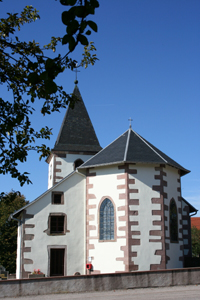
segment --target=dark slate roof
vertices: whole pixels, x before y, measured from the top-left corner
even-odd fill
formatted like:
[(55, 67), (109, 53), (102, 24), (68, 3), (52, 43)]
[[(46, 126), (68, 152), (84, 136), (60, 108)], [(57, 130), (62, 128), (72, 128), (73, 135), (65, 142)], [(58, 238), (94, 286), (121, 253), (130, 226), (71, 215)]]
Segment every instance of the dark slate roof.
[(76, 97), (80, 100), (75, 103), (74, 109), (68, 107), (66, 114), (65, 113), (64, 119), (62, 124), (54, 147), (51, 151), (78, 151), (96, 153), (102, 149), (100, 145), (95, 132), (91, 121), (83, 101), (79, 90), (76, 84), (73, 93)]
[(83, 164), (80, 168), (84, 168), (100, 166), (113, 164), (126, 163), (145, 163), (162, 164), (166, 164), (174, 167), (180, 170), (182, 175), (186, 175), (189, 171), (184, 168), (169, 157), (154, 146), (139, 135), (130, 128), (113, 142), (90, 159)]

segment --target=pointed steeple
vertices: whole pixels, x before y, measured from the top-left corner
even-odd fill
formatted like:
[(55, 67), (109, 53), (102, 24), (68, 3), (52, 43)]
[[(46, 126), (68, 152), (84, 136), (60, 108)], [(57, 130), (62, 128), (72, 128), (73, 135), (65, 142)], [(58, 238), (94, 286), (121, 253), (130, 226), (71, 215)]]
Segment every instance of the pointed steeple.
[(51, 151), (70, 151), (77, 152), (90, 153), (94, 154), (102, 149), (100, 145), (95, 132), (91, 121), (83, 101), (79, 90), (76, 84), (73, 93), (79, 100), (75, 104), (74, 109), (68, 107), (67, 111), (65, 115), (54, 147)]

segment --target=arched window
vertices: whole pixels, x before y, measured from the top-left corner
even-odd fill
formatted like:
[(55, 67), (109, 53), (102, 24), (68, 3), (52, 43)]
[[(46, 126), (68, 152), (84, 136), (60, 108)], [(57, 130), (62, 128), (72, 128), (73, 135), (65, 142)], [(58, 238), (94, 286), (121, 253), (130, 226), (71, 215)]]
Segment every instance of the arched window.
[(169, 209), (170, 217), (170, 238), (171, 242), (178, 242), (178, 219), (177, 208), (176, 203), (174, 199), (171, 199), (170, 204), (170, 211)]
[(83, 160), (79, 159), (77, 159), (74, 163), (74, 170), (79, 167), (79, 166), (83, 164)]
[(114, 207), (111, 201), (107, 198), (101, 203), (100, 210), (100, 240), (114, 240)]

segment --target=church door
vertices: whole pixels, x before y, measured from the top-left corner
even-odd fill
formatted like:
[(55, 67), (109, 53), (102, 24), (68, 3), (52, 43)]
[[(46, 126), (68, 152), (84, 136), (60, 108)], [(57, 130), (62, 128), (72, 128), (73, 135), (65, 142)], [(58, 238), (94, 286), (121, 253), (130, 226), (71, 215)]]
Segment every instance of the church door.
[(65, 249), (50, 249), (50, 276), (64, 276), (64, 263), (65, 253)]

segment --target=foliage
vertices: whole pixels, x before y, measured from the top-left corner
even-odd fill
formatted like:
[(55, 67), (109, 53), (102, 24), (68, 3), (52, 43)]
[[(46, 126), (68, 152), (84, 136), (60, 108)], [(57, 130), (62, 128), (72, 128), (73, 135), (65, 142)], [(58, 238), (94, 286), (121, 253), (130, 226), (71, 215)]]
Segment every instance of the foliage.
[[(84, 1), (78, 0), (80, 1), (74, 0), (60, 0), (61, 4), (67, 6), (71, 6), (69, 10), (62, 13), (62, 22), (67, 26), (66, 30), (67, 34), (64, 36), (62, 40), (62, 44), (68, 44), (70, 52), (71, 51), (73, 51), (78, 43), (80, 43), (85, 46), (89, 45), (88, 44), (88, 40), (86, 36), (87, 35), (88, 37), (91, 33), (91, 30), (97, 32), (97, 27), (96, 23), (90, 20), (86, 20), (86, 19), (90, 14), (94, 15), (95, 11), (95, 9), (99, 7), (99, 4), (97, 0)], [(75, 6), (76, 5), (78, 1), (79, 5)]]
[(15, 273), (16, 267), (16, 260), (17, 238), (17, 229), (18, 223), (14, 220), (8, 221), (10, 214), (24, 206), (29, 202), (25, 201), (25, 197), (21, 196), (19, 192), (13, 192), (13, 191), (7, 194), (3, 193), (0, 194), (0, 265), (2, 265), (11, 273)]
[(197, 229), (194, 225), (191, 229), (192, 246), (192, 255), (195, 257), (200, 257), (200, 230), (198, 229)]
[[(69, 105), (73, 107), (77, 98), (72, 94), (67, 94), (62, 87), (55, 82), (56, 77), (66, 69), (71, 70), (78, 66), (87, 66), (94, 63), (97, 59), (95, 54), (89, 53), (96, 50), (93, 43), (89, 43), (87, 37), (91, 34), (91, 30), (97, 32), (97, 25), (92, 21), (87, 19), (89, 15), (94, 14), (95, 10), (99, 5), (98, 0), (60, 0), (61, 5), (68, 7), (68, 10), (63, 12), (62, 17), (62, 21), (66, 27), (66, 33), (63, 38), (52, 37), (50, 43), (42, 47), (34, 40), (29, 42), (21, 41), (17, 35), (16, 31), (21, 29), (21, 26), (35, 21), (40, 18), (36, 9), (31, 6), (26, 6), (21, 14), (13, 13), (8, 13), (8, 17), (0, 19), (0, 84), (7, 86), (8, 90), (12, 92), (13, 97), (12, 101), (0, 98), (0, 174), (4, 174), (9, 173), (13, 177), (18, 179), (21, 185), (31, 182), (26, 171), (23, 173), (18, 170), (18, 162), (22, 163), (26, 161), (29, 151), (34, 150), (40, 154), (40, 159), (49, 155), (50, 149), (44, 144), (40, 144), (38, 139), (50, 139), (51, 129), (46, 126), (38, 131), (32, 127), (30, 117), (34, 112), (34, 104), (36, 100), (40, 102), (41, 112), (43, 115), (51, 113)], [(58, 54), (53, 58), (47, 57), (44, 53), (49, 50), (55, 52), (56, 46), (60, 41), (64, 45), (68, 45), (69, 51), (62, 57)], [(72, 60), (68, 55), (74, 50), (78, 44), (85, 46), (82, 61), (77, 65), (77, 60)]]

